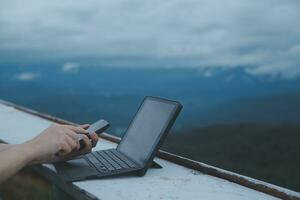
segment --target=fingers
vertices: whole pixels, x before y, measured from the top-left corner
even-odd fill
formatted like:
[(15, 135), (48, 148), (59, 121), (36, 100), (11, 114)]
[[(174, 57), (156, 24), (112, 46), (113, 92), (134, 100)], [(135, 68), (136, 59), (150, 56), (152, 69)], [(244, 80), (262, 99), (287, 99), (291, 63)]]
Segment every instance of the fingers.
[[(85, 125), (81, 125), (80, 127), (71, 126), (67, 125), (68, 128), (77, 133), (88, 135), (92, 141), (92, 147), (95, 147), (97, 143), (99, 138), (97, 134), (95, 133), (89, 134), (85, 129), (89, 127), (91, 125), (87, 124), (83, 124)], [(76, 136), (71, 136), (74, 137), (79, 138)]]
[(92, 133), (91, 135), (90, 133), (90, 137), (92, 141), (92, 147), (95, 147), (97, 143), (99, 138), (97, 134), (96, 133)]
[(89, 134), (89, 132), (83, 128), (82, 127), (78, 127), (69, 125), (64, 125), (65, 127), (75, 132), (76, 133), (83, 134), (87, 134), (85, 135)]
[(92, 144), (89, 138), (85, 135), (83, 135), (84, 148), (80, 151), (80, 154), (84, 154), (90, 152), (92, 148)]
[[(92, 147), (95, 147), (97, 143), (99, 138), (97, 134), (94, 132), (88, 135), (92, 141)], [(88, 129), (90, 126), (90, 124), (84, 124), (82, 125), (79, 126), (85, 129)]]
[(84, 124), (79, 126), (84, 129), (88, 129), (90, 126), (90, 124)]
[(71, 145), (72, 149), (72, 151), (77, 150), (81, 149), (80, 148), (79, 139), (82, 138), (83, 134), (78, 134), (71, 130), (67, 129), (66, 131), (66, 135), (69, 137), (68, 140), (67, 139), (69, 145)]
[(74, 139), (74, 140), (78, 138), (77, 134), (78, 135), (77, 133), (70, 129), (66, 128), (64, 131), (65, 134)]
[[(99, 138), (97, 134), (95, 133), (91, 133), (93, 134), (89, 134), (88, 137), (89, 139), (90, 137), (91, 141), (92, 147), (95, 147), (98, 141), (98, 137)], [(74, 140), (78, 141), (80, 137), (81, 139), (83, 136), (82, 134), (78, 134), (70, 130), (66, 132), (68, 133), (67, 134), (71, 137), (75, 139)]]
[(77, 150), (79, 150), (80, 146), (79, 141), (78, 140), (71, 137), (67, 135), (66, 141), (72, 150), (72, 151)]
[[(58, 160), (64, 160), (72, 158), (79, 155), (85, 154), (91, 151), (92, 147), (95, 147), (98, 141), (98, 137), (96, 133), (91, 133), (93, 134), (88, 135), (88, 131), (87, 131), (83, 128), (88, 128), (89, 126), (90, 125), (86, 124), (79, 127), (77, 127), (69, 125), (62, 125), (61, 127), (63, 128), (61, 132), (61, 141), (59, 145), (58, 151), (56, 155)], [(84, 144), (83, 149), (80, 150), (80, 146), (78, 138), (79, 134), (82, 139)], [(90, 137), (91, 139), (88, 138)]]
[(64, 133), (66, 133), (62, 136), (61, 141), (59, 145), (59, 150), (58, 155), (60, 156), (64, 156), (76, 150), (79, 150), (80, 146), (80, 145), (76, 137), (74, 136), (78, 135), (74, 132), (70, 130), (65, 130)]

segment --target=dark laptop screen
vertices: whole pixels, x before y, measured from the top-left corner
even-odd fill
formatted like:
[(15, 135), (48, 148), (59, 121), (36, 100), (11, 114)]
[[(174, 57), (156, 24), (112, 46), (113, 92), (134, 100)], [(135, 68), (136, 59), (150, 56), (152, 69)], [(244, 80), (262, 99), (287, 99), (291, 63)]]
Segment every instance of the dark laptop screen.
[(152, 98), (146, 98), (139, 110), (121, 142), (118, 146), (118, 150), (126, 155), (139, 164), (144, 165), (147, 161), (152, 152), (158, 143), (162, 135), (166, 129), (174, 114), (176, 110), (177, 106), (175, 103), (166, 101), (167, 102), (157, 100)]

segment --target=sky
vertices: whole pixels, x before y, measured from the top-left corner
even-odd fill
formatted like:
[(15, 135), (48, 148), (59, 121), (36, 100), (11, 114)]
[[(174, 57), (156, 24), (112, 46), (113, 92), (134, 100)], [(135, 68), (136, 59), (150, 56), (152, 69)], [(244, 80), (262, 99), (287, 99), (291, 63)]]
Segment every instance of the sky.
[[(198, 68), (208, 74), (215, 69), (243, 68), (247, 73), (275, 78), (292, 79), (300, 77), (300, 1), (260, 0), (239, 1), (235, 0), (222, 1), (210, 0), (184, 0), (147, 1), (135, 0), (120, 0), (112, 1), (106, 0), (98, 1), (94, 0), (76, 1), (66, 0), (62, 1), (56, 0), (47, 1), (33, 0), (24, 1), (18, 0), (0, 0), (0, 63), (16, 60), (26, 62), (30, 61), (65, 60), (61, 70), (68, 72), (75, 71), (86, 62), (91, 62), (95, 65), (102, 60), (107, 60), (107, 64), (122, 66), (151, 67), (191, 67)], [(19, 79), (28, 79), (30, 75), (26, 74)]]

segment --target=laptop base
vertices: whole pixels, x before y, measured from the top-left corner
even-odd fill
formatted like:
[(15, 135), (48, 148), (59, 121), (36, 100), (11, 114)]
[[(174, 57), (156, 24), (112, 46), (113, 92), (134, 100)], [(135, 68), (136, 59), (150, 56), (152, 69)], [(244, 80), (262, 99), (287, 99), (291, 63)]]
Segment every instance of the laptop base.
[[(88, 180), (91, 179), (99, 179), (112, 176), (124, 174), (130, 174), (138, 176), (142, 176), (144, 174), (138, 167), (134, 166), (128, 168), (115, 170), (111, 171), (99, 171), (99, 169), (95, 168), (95, 164), (94, 160), (87, 159), (90, 157), (94, 154), (97, 154), (105, 152), (117, 151), (114, 149), (110, 149), (108, 150), (96, 151), (69, 161), (57, 163), (55, 165), (56, 170), (59, 175), (63, 180), (68, 182)], [(149, 168), (157, 169), (161, 169), (163, 167), (154, 161), (152, 161), (152, 163)]]

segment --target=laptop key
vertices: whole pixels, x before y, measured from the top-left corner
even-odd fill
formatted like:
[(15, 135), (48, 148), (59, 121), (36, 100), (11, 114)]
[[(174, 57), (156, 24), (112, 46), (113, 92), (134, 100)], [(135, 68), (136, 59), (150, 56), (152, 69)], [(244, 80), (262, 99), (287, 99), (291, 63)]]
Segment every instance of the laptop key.
[(101, 156), (114, 168), (112, 169), (117, 169), (116, 164), (116, 162), (115, 164), (113, 160), (112, 162), (112, 159), (108, 157), (105, 153), (106, 152), (101, 152)]
[(116, 151), (111, 152), (114, 153), (117, 157), (118, 155), (118, 159), (119, 158), (125, 162), (125, 163), (131, 167), (135, 167), (135, 164), (126, 157), (118, 152)]
[(98, 160), (99, 159), (106, 167), (107, 168), (109, 168), (107, 169), (111, 171), (115, 169), (116, 168), (112, 167), (112, 165), (105, 159), (103, 157), (100, 152), (97, 152), (96, 156)]
[(99, 160), (94, 157), (88, 157), (88, 158), (92, 163), (97, 164), (101, 162), (97, 161)]
[(124, 169), (125, 167), (125, 169), (129, 167), (129, 165), (128, 165), (123, 161), (116, 156), (110, 151), (107, 151), (107, 155), (108, 153), (110, 157), (114, 160)]
[(96, 164), (95, 166), (98, 171), (103, 172), (107, 172), (108, 170), (101, 164)]
[(112, 166), (116, 169), (122, 169), (122, 167), (108, 155), (107, 152), (104, 151), (103, 154), (102, 154), (105, 159), (108, 160), (109, 163), (113, 165)]

